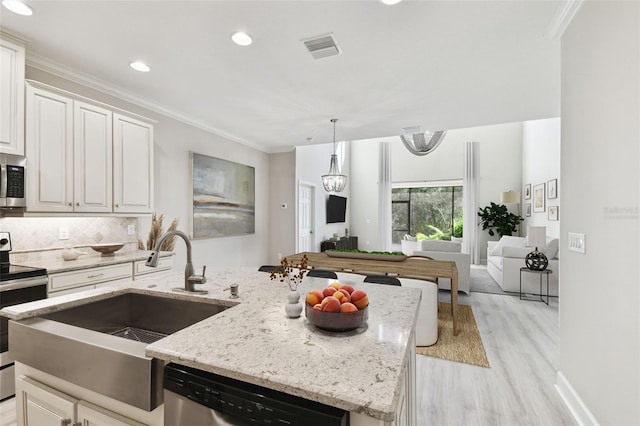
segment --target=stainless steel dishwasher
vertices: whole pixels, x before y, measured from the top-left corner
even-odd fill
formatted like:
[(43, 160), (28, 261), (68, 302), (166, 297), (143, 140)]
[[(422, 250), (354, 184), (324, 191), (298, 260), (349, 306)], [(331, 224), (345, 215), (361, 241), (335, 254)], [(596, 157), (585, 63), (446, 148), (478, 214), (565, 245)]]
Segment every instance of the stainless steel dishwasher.
[(349, 426), (349, 415), (347, 411), (269, 389), (170, 362), (165, 368), (164, 375), (164, 414), (165, 426), (182, 426), (187, 425), (210, 426), (242, 425), (317, 426)]

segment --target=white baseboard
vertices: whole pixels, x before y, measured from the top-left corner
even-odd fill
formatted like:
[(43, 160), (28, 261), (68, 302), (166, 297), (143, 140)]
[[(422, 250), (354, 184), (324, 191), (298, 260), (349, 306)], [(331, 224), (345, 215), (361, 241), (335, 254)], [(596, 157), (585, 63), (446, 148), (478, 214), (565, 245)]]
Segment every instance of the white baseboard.
[(557, 381), (555, 387), (563, 401), (578, 424), (582, 426), (599, 426), (598, 422), (565, 376), (559, 371), (557, 374)]

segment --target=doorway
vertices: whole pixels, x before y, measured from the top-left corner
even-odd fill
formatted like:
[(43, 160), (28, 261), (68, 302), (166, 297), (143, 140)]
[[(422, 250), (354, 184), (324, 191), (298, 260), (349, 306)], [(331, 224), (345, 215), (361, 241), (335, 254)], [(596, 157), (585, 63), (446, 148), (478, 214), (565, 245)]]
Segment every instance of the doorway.
[(314, 251), (315, 243), (315, 185), (307, 182), (299, 181), (298, 188), (298, 235), (296, 252), (303, 252)]

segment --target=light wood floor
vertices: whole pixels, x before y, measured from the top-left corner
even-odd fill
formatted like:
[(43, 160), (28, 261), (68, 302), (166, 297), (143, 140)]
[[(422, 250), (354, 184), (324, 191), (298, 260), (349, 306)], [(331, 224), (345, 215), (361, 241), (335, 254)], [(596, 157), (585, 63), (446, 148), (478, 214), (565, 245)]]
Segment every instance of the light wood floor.
[[(418, 426), (429, 425), (474, 425), (485, 426), (494, 425), (515, 426), (534, 425), (539, 426), (572, 425), (576, 424), (561, 401), (554, 387), (559, 364), (558, 313), (558, 298), (552, 298), (549, 306), (540, 302), (520, 301), (519, 297), (478, 293), (467, 296), (460, 294), (459, 303), (471, 305), (483, 342), (491, 368), (479, 367), (417, 355), (417, 378)], [(11, 399), (0, 404), (0, 426), (15, 426), (15, 399)], [(440, 292), (440, 301), (449, 301), (450, 293)]]
[[(551, 298), (549, 306), (541, 302), (519, 300), (518, 296), (473, 293), (459, 296), (459, 303), (471, 305), (491, 368), (479, 367), (417, 355), (417, 375), (418, 425), (495, 425), (516, 426), (533, 425), (548, 426), (576, 424), (561, 400), (554, 387), (559, 366), (558, 298)], [(451, 295), (447, 292), (440, 292), (439, 301), (449, 301)]]

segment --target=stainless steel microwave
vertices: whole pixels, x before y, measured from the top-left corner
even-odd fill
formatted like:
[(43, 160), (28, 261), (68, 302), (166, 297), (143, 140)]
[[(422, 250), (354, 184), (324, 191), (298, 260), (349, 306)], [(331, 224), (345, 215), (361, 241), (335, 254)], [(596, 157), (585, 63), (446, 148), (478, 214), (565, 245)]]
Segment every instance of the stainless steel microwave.
[(0, 154), (0, 209), (9, 208), (26, 208), (26, 157), (22, 156), (7, 154)]

